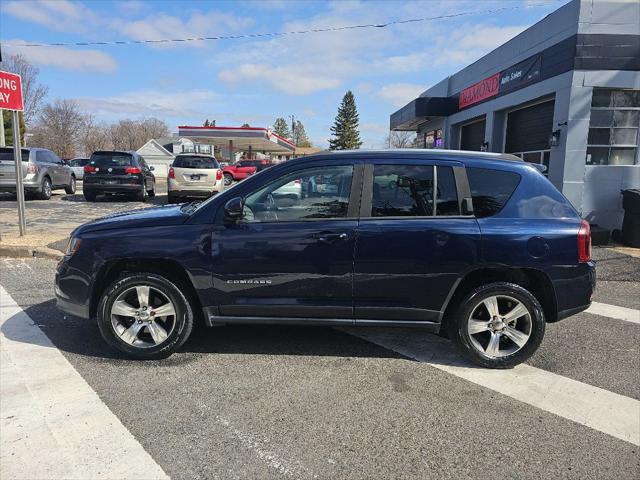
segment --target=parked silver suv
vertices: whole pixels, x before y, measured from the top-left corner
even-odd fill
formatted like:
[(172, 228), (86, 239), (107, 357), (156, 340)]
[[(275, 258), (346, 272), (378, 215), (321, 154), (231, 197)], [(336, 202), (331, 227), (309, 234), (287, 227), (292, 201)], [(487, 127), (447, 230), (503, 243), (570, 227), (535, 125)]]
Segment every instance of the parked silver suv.
[[(22, 167), (24, 190), (28, 197), (34, 195), (40, 199), (49, 200), (54, 189), (64, 189), (67, 194), (73, 194), (76, 190), (76, 177), (72, 169), (63, 162), (56, 154), (49, 150), (40, 148), (24, 148), (22, 152)], [(13, 148), (0, 148), (0, 192), (16, 192), (16, 181)]]

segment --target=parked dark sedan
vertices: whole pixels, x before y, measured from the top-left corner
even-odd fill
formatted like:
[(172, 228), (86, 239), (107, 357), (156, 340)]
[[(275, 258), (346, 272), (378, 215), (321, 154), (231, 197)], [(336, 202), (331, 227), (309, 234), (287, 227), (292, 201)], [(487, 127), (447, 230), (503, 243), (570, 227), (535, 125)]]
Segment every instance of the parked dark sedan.
[[(590, 257), (590, 229), (565, 198), (534, 166), (509, 155), (439, 150), (359, 151), (316, 155), (290, 161), (265, 170), (202, 203), (148, 209), (98, 220), (75, 229), (56, 275), (57, 306), (72, 315), (96, 319), (107, 343), (136, 358), (149, 359), (167, 357), (188, 339), (195, 319), (202, 318), (208, 326), (244, 323), (421, 327), (434, 333), (444, 329), (467, 356), (479, 365), (494, 368), (511, 367), (529, 358), (541, 343), (547, 322), (555, 322), (588, 308), (595, 286), (595, 266)], [(280, 196), (279, 190), (291, 183), (323, 185), (322, 195)]]
[(129, 194), (139, 201), (145, 201), (148, 196), (155, 197), (156, 185), (155, 177), (152, 171), (154, 167), (149, 167), (143, 158), (137, 152), (119, 151), (96, 151), (91, 156), (88, 163), (84, 166), (83, 193), (86, 201), (95, 201), (98, 194)]

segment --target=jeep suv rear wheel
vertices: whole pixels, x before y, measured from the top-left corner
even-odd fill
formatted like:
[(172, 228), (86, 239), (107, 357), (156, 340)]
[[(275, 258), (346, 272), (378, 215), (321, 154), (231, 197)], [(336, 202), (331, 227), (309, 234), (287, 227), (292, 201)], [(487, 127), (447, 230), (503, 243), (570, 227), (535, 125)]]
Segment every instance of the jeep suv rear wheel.
[(143, 359), (159, 359), (168, 357), (178, 349), (189, 337), (193, 324), (193, 313), (188, 301), (177, 286), (168, 279), (158, 274), (132, 273), (122, 277), (109, 286), (101, 298), (98, 309), (98, 326), (103, 337), (110, 345), (132, 357)]
[(537, 299), (529, 291), (518, 285), (504, 282), (498, 282), (479, 287), (467, 295), (450, 324), (450, 337), (470, 360), (484, 367), (493, 368), (509, 368), (525, 361), (534, 353), (540, 344), (544, 335), (545, 327), (544, 313)]

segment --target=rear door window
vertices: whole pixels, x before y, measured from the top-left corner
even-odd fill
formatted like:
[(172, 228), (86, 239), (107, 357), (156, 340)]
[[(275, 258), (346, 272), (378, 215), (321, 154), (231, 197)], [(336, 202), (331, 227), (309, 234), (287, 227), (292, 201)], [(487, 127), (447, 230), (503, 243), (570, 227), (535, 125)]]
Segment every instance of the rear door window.
[[(434, 167), (430, 165), (375, 165), (374, 170), (371, 216), (375, 217), (422, 216), (455, 216), (460, 215), (458, 198), (455, 180), (452, 167), (438, 166), (436, 170), (437, 174), (434, 179)], [(435, 200), (436, 204), (434, 209), (434, 186), (436, 190)]]
[(515, 190), (520, 180), (520, 175), (516, 173), (492, 169), (476, 168), (467, 168), (466, 170), (473, 201), (474, 212), (476, 217), (488, 217), (497, 214), (505, 205)]
[(88, 164), (89, 159), (73, 159), (69, 161), (69, 166), (72, 167), (83, 167)]
[(217, 161), (213, 158), (209, 157), (189, 156), (177, 156), (173, 163), (173, 166), (179, 168), (202, 169), (215, 169), (219, 168)]

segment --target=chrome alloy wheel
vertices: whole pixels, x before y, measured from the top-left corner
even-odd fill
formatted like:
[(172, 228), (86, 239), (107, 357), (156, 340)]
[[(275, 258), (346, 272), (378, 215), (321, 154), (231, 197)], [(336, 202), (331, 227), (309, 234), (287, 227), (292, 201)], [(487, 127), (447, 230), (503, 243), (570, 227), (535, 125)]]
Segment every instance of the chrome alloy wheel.
[(526, 345), (532, 333), (532, 322), (530, 312), (523, 303), (510, 296), (496, 295), (484, 299), (475, 306), (468, 320), (468, 331), (471, 344), (482, 354), (490, 358), (504, 357), (516, 353)]
[(118, 296), (111, 308), (111, 322), (113, 330), (120, 339), (130, 345), (140, 348), (148, 348), (157, 346), (165, 342), (175, 327), (176, 321), (176, 314), (174, 305), (167, 296), (157, 288), (147, 285), (140, 285), (127, 289)]

